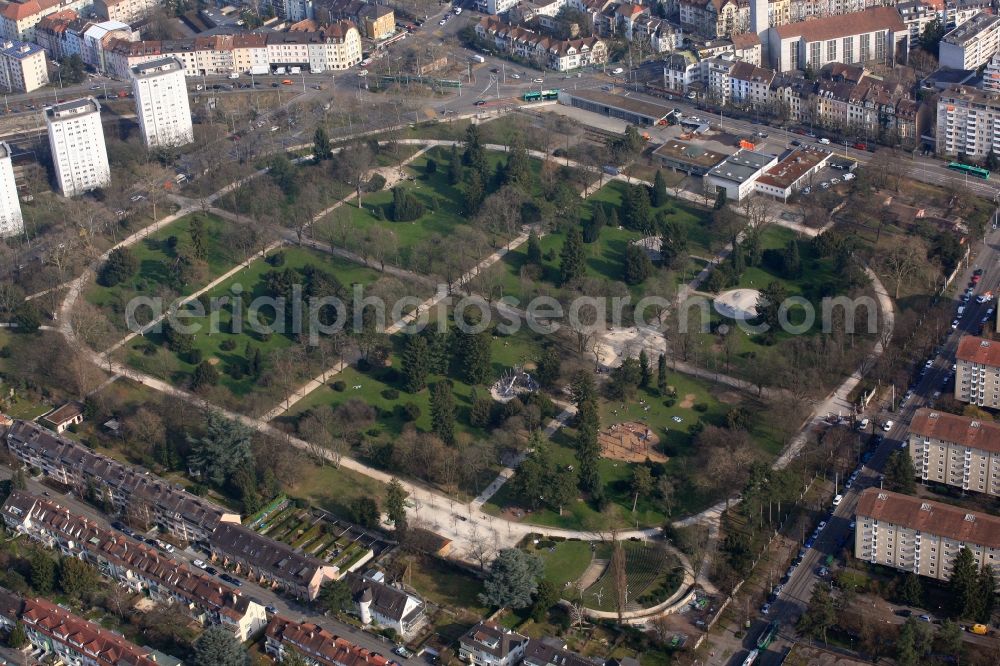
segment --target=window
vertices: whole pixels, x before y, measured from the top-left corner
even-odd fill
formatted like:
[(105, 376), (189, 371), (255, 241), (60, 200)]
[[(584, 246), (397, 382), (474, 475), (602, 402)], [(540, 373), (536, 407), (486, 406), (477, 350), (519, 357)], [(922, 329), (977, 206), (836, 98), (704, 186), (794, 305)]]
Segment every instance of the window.
[(828, 40), (826, 43), (827, 56), (826, 59), (828, 62), (837, 61), (837, 45), (836, 40)]
[(866, 33), (860, 36), (860, 50), (859, 59), (861, 62), (865, 62), (871, 59), (870, 46), (870, 34)]
[(811, 68), (818, 69), (821, 67), (820, 60), (820, 42), (814, 42), (810, 44), (810, 54), (807, 63)]

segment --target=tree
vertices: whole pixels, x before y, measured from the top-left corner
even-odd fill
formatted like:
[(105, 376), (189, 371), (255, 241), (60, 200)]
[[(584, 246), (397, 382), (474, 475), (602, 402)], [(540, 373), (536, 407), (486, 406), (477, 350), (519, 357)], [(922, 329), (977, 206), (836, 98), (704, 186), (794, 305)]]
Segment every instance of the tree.
[(411, 393), (415, 393), (425, 388), (427, 378), (430, 372), (430, 364), (429, 351), (426, 338), (420, 335), (411, 335), (407, 337), (402, 355), (401, 368), (404, 389)]
[(213, 625), (204, 631), (194, 643), (194, 655), (193, 662), (194, 666), (247, 666), (250, 662), (249, 657), (241, 644), (234, 636), (231, 631), (220, 625)]
[(911, 457), (908, 451), (898, 449), (893, 451), (890, 455), (885, 468), (885, 485), (889, 490), (906, 494), (913, 494), (915, 490), (915, 478), (916, 474)]
[(923, 600), (923, 588), (918, 575), (913, 573), (908, 573), (900, 590), (900, 596), (902, 601), (909, 605), (921, 607)]
[(486, 196), (486, 189), (484, 180), (478, 170), (469, 170), (466, 175), (464, 193), (464, 208), (466, 215), (471, 217), (477, 215), (481, 207)]
[(206, 386), (213, 386), (217, 384), (219, 380), (219, 373), (213, 364), (208, 361), (203, 361), (196, 366), (191, 380), (192, 388), (196, 390)]
[(41, 314), (35, 301), (31, 301), (24, 301), (17, 305), (14, 312), (14, 322), (17, 326), (17, 331), (21, 333), (34, 333), (41, 327)]
[(23, 623), (21, 621), (17, 621), (9, 634), (7, 642), (9, 647), (16, 650), (19, 650), (28, 645), (28, 640)]
[[(455, 340), (454, 359), (461, 375), (467, 383), (473, 385), (486, 383), (490, 376), (492, 369), (491, 355), (492, 351), (492, 337), (490, 331), (486, 329), (477, 333), (468, 332), (464, 330), (458, 330), (454, 332)], [(469, 326), (474, 326), (479, 322), (467, 322)]]
[(777, 281), (771, 281), (760, 294), (756, 303), (758, 319), (768, 327), (768, 332), (773, 334), (779, 328), (779, 319), (778, 315), (780, 307), (787, 297), (787, 293), (783, 284)]
[(545, 578), (539, 582), (535, 598), (532, 605), (531, 612), (532, 619), (537, 623), (543, 622), (549, 609), (556, 605), (559, 601), (560, 597), (559, 591), (555, 584)]
[(648, 495), (652, 491), (653, 480), (649, 468), (645, 465), (638, 465), (634, 468), (630, 484), (634, 499), (632, 513), (636, 511), (638, 500), (640, 496)]
[(652, 378), (652, 370), (648, 354), (646, 350), (642, 349), (639, 355), (640, 377), (639, 387), (647, 388)]
[(561, 374), (561, 367), (562, 363), (560, 354), (555, 345), (547, 345), (543, 350), (541, 356), (536, 362), (535, 377), (541, 386), (547, 388), (551, 388), (558, 380)]
[(835, 625), (837, 620), (837, 613), (834, 602), (826, 585), (816, 585), (807, 609), (800, 619), (800, 630), (814, 638), (822, 638), (823, 642), (827, 644), (827, 631)]
[(571, 284), (582, 278), (585, 272), (585, 260), (582, 236), (578, 226), (571, 226), (567, 232), (560, 256), (560, 285), (566, 285)]
[(652, 231), (652, 216), (651, 203), (649, 197), (649, 191), (644, 185), (636, 185), (628, 188), (623, 201), (621, 214), (622, 218), (622, 223), (625, 227), (645, 234)]
[(514, 142), (510, 149), (509, 155), (504, 173), (504, 184), (514, 185), (526, 190), (530, 189), (534, 178), (530, 165), (530, 161), (523, 142), (518, 138)]
[(1000, 159), (998, 159), (991, 145), (991, 147), (984, 159), (984, 167), (991, 171), (995, 171), (1000, 164)]
[(328, 581), (321, 586), (317, 600), (325, 610), (334, 613), (349, 611), (353, 605), (353, 601), (350, 586), (343, 580), (337, 580), (335, 581)]
[(74, 557), (62, 557), (59, 566), (59, 587), (70, 597), (79, 598), (96, 590), (100, 581), (100, 577), (96, 569), (88, 563)]
[(455, 403), (451, 384), (447, 379), (436, 383), (432, 388), (430, 404), (432, 427), (433, 432), (447, 444), (453, 444), (455, 440)]
[(882, 268), (887, 272), (894, 284), (894, 298), (898, 300), (901, 286), (917, 272), (923, 268), (926, 263), (926, 251), (921, 240), (917, 238), (906, 236), (893, 243), (891, 247), (883, 249), (880, 254)]
[(667, 375), (667, 368), (666, 355), (662, 353), (658, 356), (657, 375), (657, 389), (661, 395), (666, 395), (668, 390)]
[(111, 287), (131, 278), (138, 269), (138, 262), (131, 250), (126, 247), (119, 247), (110, 252), (107, 259), (99, 271), (98, 281), (102, 286)]
[(191, 449), (188, 460), (189, 467), (207, 481), (219, 487), (237, 470), (249, 464), (252, 460), (251, 448), (253, 431), (242, 423), (229, 419), (218, 411), (210, 410), (206, 413), (206, 432), (201, 438), (187, 437)]
[(463, 170), (457, 144), (453, 144), (451, 149), (448, 172), (448, 181), (451, 186), (458, 185), (462, 180)]
[(990, 623), (996, 603), (996, 581), (992, 566), (988, 563), (984, 563), (977, 579), (977, 607), (974, 615), (975, 619), (984, 624)]
[(374, 498), (363, 496), (354, 499), (351, 504), (351, 512), (354, 522), (363, 527), (370, 528), (378, 528), (380, 520), (380, 512), (378, 504)]
[(949, 578), (948, 585), (951, 606), (950, 610), (952, 617), (974, 617), (981, 605), (979, 591), (977, 584), (978, 576), (974, 555), (968, 547), (962, 547), (954, 560), (951, 574)]
[(515, 548), (507, 548), (500, 551), (491, 566), (489, 574), (484, 583), (484, 591), (478, 595), (483, 603), (500, 608), (520, 609), (530, 606), (538, 588), (538, 582), (544, 572), (544, 564), (537, 555)]
[(526, 259), (529, 264), (533, 265), (540, 266), (542, 261), (542, 251), (539, 237), (534, 229), (532, 229), (529, 234), (526, 250)]
[(788, 242), (782, 258), (783, 268), (785, 276), (789, 278), (796, 278), (801, 275), (802, 269), (799, 245), (797, 240), (791, 238)]
[(393, 477), (387, 487), (386, 494), (385, 505), (388, 521), (393, 523), (395, 529), (400, 532), (405, 531), (407, 519), (405, 502), (408, 495), (399, 480)]
[(332, 156), (332, 150), (329, 138), (324, 127), (318, 126), (314, 134), (314, 143), (313, 154), (314, 160), (318, 161), (329, 160)]
[(547, 486), (544, 492), (549, 504), (553, 506), (557, 509), (560, 516), (563, 514), (563, 508), (577, 497), (577, 480), (574, 472), (562, 467), (558, 467), (550, 473)]
[(925, 25), (924, 29), (919, 37), (919, 44), (922, 49), (936, 57), (939, 55), (939, 48), (940, 42), (947, 30), (944, 24), (938, 19), (934, 19)]
[(960, 663), (964, 649), (963, 633), (960, 625), (952, 620), (944, 620), (939, 627), (935, 635), (936, 651), (942, 654), (950, 655), (956, 659), (956, 663)]
[(55, 562), (45, 553), (41, 550), (34, 552), (30, 559), (30, 582), (33, 589), (38, 593), (42, 595), (48, 595), (52, 590), (55, 583)]
[(479, 125), (473, 124), (466, 129), (465, 148), (462, 157), (463, 164), (469, 167), (480, 176), (481, 181), (485, 182), (488, 168), (488, 163), (486, 158), (485, 149), (482, 143)]
[(675, 220), (670, 220), (662, 224), (661, 245), (661, 259), (665, 267), (671, 268), (676, 266), (686, 257), (688, 250), (688, 229)]
[(653, 266), (648, 254), (644, 248), (634, 243), (629, 243), (626, 247), (624, 262), (624, 281), (630, 285), (638, 285), (645, 281), (653, 272)]
[(584, 222), (583, 227), (582, 236), (585, 243), (591, 243), (595, 242), (599, 239), (601, 231), (608, 223), (607, 216), (604, 205), (596, 204), (593, 209), (593, 213), (590, 219)]
[(409, 222), (420, 218), (424, 213), (424, 207), (420, 200), (410, 192), (408, 188), (401, 186), (392, 187), (393, 198), (392, 215), (393, 221), (400, 222)]
[(661, 169), (657, 169), (654, 180), (651, 199), (652, 199), (652, 205), (657, 208), (663, 206), (667, 201), (667, 191), (666, 180)]
[(912, 617), (907, 619), (900, 631), (896, 644), (896, 661), (901, 666), (915, 666), (920, 662), (922, 655), (918, 650), (917, 646), (919, 629), (916, 620)]

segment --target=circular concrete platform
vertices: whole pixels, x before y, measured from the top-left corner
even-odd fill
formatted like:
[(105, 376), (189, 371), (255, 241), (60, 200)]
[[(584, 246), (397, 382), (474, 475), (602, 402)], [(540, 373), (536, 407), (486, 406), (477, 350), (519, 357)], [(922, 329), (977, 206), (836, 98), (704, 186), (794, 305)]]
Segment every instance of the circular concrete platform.
[(756, 304), (760, 294), (759, 290), (743, 288), (720, 293), (714, 300), (714, 308), (720, 314), (731, 319), (751, 320), (757, 316)]

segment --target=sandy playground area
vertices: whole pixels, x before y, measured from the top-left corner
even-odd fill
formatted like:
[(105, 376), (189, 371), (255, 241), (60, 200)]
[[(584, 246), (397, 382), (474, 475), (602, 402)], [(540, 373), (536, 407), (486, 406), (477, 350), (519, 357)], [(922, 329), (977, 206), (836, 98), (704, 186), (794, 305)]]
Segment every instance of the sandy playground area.
[(598, 437), (601, 448), (601, 455), (606, 458), (628, 462), (644, 462), (647, 458), (653, 462), (664, 463), (670, 459), (654, 448), (659, 444), (660, 438), (644, 424), (637, 422), (624, 422), (612, 425), (600, 433)]

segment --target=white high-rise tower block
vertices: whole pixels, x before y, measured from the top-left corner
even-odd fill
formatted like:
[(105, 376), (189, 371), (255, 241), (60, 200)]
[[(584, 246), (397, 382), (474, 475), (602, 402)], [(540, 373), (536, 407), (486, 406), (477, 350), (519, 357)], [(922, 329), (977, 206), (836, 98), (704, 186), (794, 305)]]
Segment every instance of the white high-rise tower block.
[(59, 190), (63, 196), (72, 197), (93, 189), (106, 186), (110, 183), (110, 171), (101, 118), (101, 106), (94, 98), (88, 97), (45, 108), (45, 114), (51, 153)]
[(750, 0), (750, 26), (749, 31), (762, 37), (763, 33), (769, 28), (769, 0)]
[(194, 141), (191, 117), (183, 65), (176, 58), (168, 57), (137, 65), (131, 68), (137, 116), (145, 143), (147, 147), (176, 147)]
[(15, 235), (23, 231), (23, 220), (12, 164), (10, 146), (5, 142), (0, 142), (0, 236), (5, 237)]

